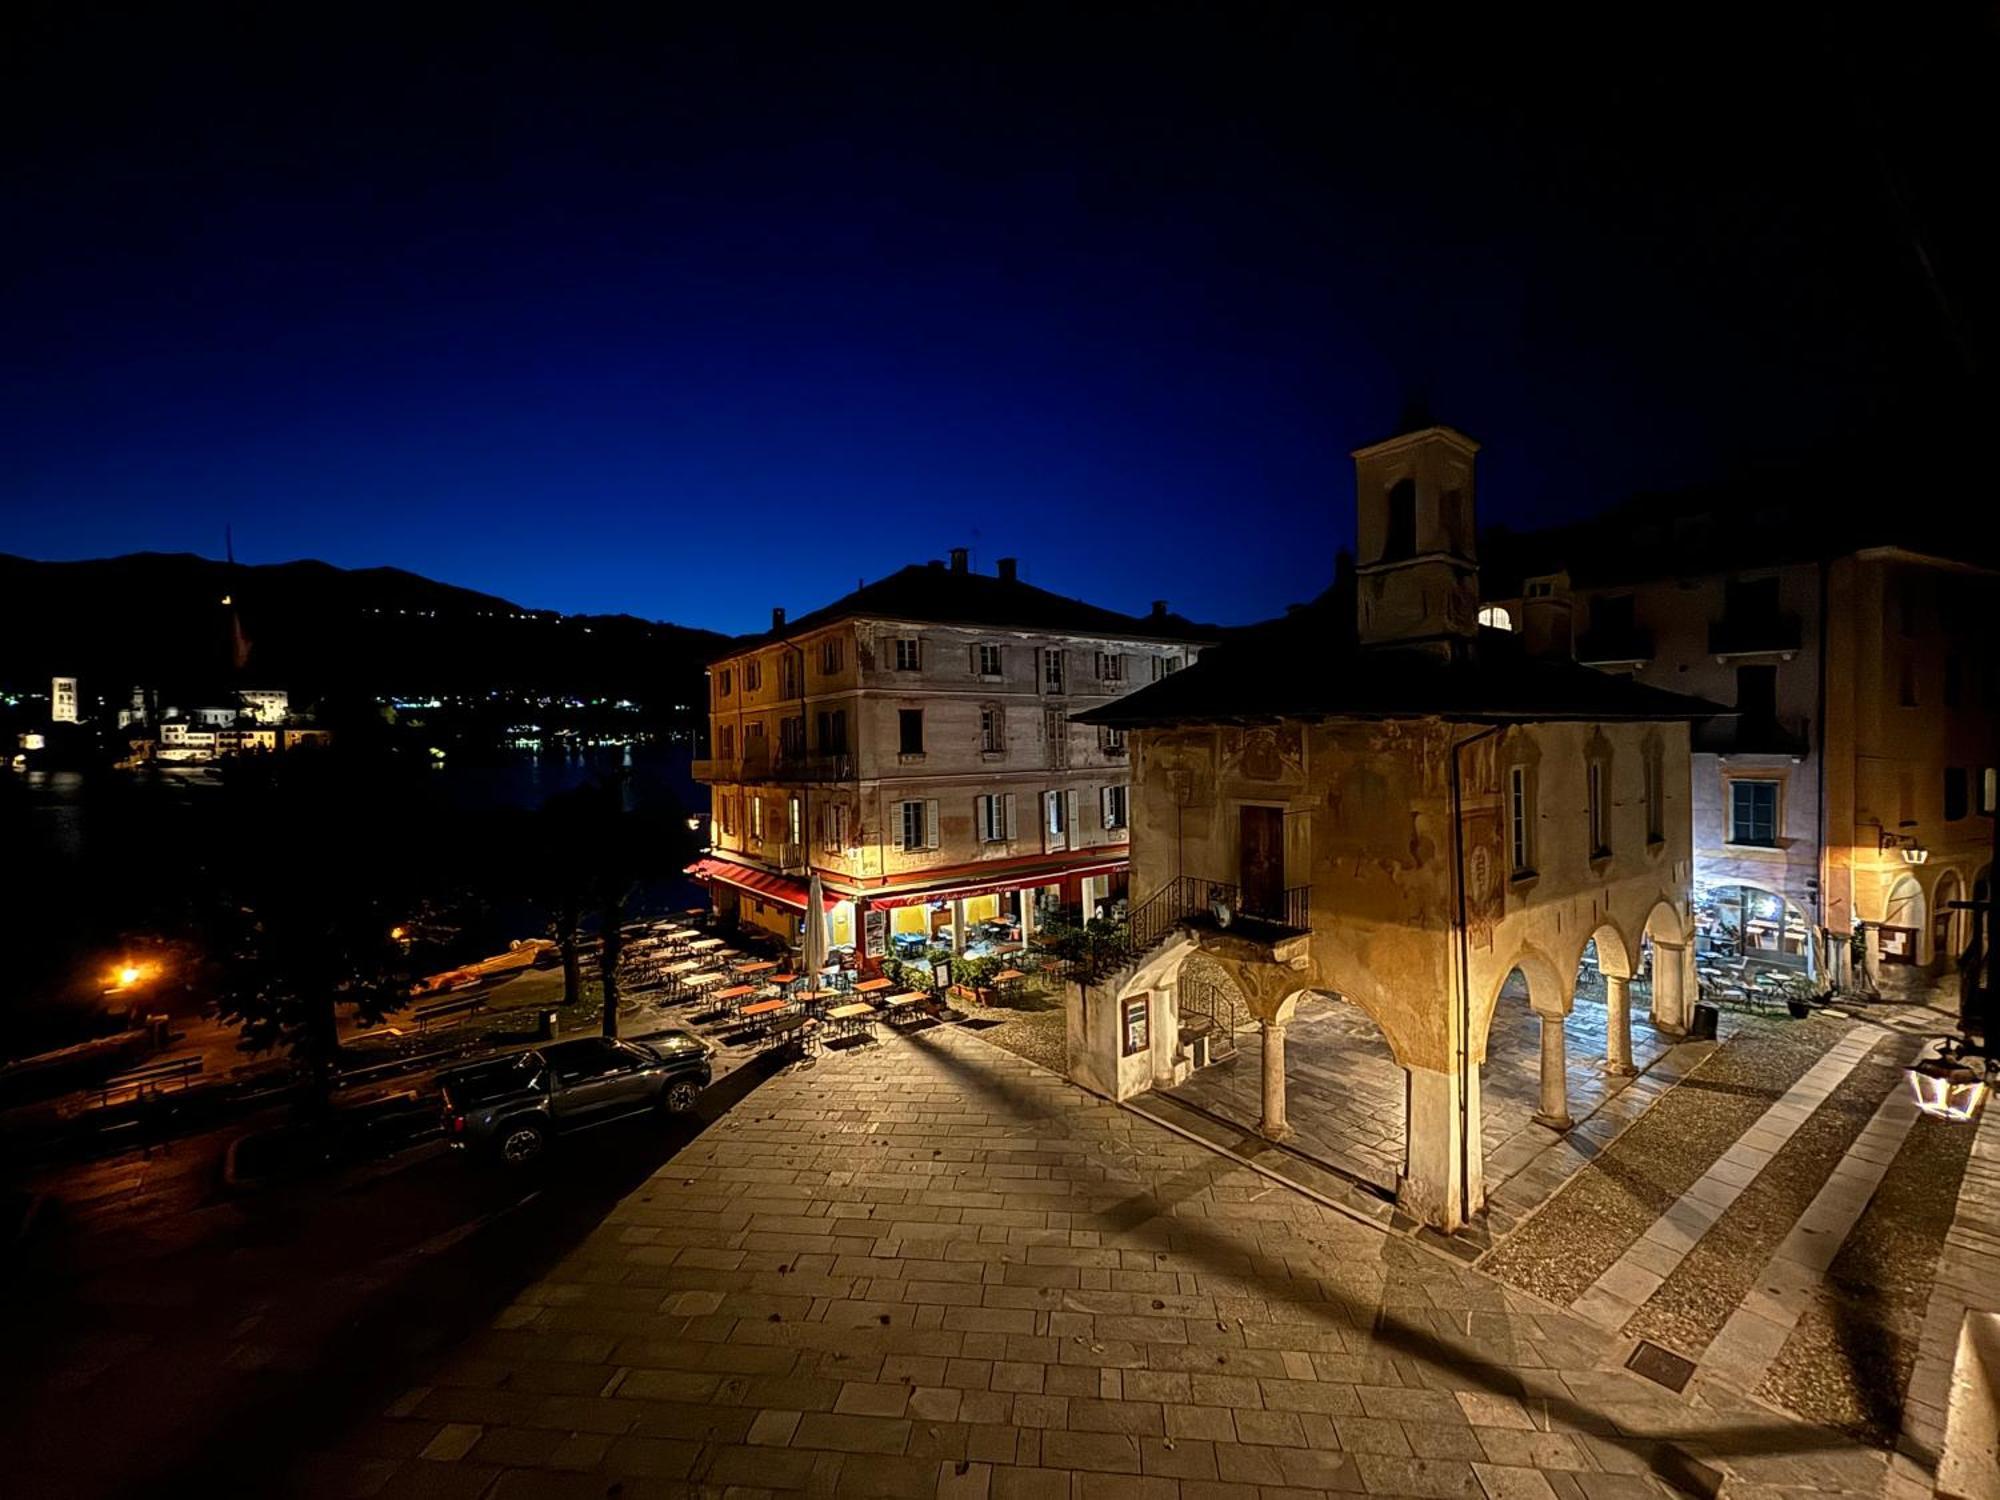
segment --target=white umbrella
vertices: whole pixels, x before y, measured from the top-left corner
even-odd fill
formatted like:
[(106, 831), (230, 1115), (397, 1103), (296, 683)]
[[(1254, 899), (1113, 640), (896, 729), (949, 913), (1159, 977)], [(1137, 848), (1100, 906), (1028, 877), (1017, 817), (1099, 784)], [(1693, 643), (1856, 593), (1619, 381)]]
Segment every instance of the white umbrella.
[(828, 935), (821, 880), (816, 868), (812, 873), (809, 881), (802, 956), (804, 974), (809, 985), (816, 984), (820, 970), (825, 966), (829, 950)]

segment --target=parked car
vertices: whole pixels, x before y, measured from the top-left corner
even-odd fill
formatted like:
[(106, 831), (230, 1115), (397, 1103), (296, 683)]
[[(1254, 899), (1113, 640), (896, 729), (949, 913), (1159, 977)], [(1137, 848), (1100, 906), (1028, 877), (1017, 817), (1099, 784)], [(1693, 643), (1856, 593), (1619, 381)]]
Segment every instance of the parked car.
[(446, 1138), (454, 1149), (489, 1152), (509, 1166), (523, 1166), (542, 1157), (556, 1136), (648, 1111), (675, 1114), (688, 1112), (711, 1080), (713, 1047), (690, 1033), (676, 1030), (640, 1043), (593, 1037), (554, 1044), (451, 1070), (440, 1076)]

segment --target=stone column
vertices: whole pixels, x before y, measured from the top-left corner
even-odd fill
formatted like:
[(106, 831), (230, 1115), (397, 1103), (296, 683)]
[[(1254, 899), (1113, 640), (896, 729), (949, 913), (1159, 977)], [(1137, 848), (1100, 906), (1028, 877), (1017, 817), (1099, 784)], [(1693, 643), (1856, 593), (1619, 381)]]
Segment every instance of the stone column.
[(1284, 1140), (1291, 1132), (1286, 1116), (1285, 1061), (1285, 1024), (1266, 1020), (1262, 1024), (1262, 1068), (1263, 1112), (1259, 1128), (1262, 1135), (1271, 1140)]
[(966, 949), (966, 911), (964, 899), (958, 899), (953, 902), (953, 927), (952, 950), (954, 954), (962, 956)]
[(1034, 927), (1035, 902), (1036, 890), (1032, 888), (1022, 888), (1018, 893), (1019, 903), (1021, 938), (1021, 947), (1024, 954), (1030, 950)]
[(1688, 1020), (1685, 986), (1687, 946), (1653, 939), (1652, 1020), (1656, 1027), (1670, 1035), (1679, 1036), (1685, 1033)]
[(1540, 1108), (1534, 1116), (1537, 1122), (1558, 1130), (1567, 1130), (1572, 1123), (1567, 1110), (1566, 1038), (1561, 1014), (1537, 1011), (1540, 1027)]
[(1461, 1227), (1467, 1220), (1465, 1208), (1468, 1198), (1473, 1214), (1484, 1209), (1483, 1160), (1480, 1131), (1480, 1095), (1476, 1068), (1461, 1090), (1462, 1075), (1413, 1066), (1406, 1070), (1408, 1078), (1405, 1169), (1399, 1184), (1398, 1203), (1410, 1216), (1446, 1232)]
[(1609, 1073), (1630, 1076), (1637, 1071), (1633, 1064), (1630, 1019), (1629, 977), (1605, 974), (1607, 1022), (1606, 1062)]
[(1164, 1090), (1172, 1088), (1176, 1082), (1176, 1058), (1180, 1048), (1177, 985), (1171, 983), (1153, 992), (1151, 1012), (1153, 1053), (1154, 1089)]
[(1882, 967), (1880, 928), (1879, 923), (1867, 922), (1862, 927), (1864, 941), (1863, 960), (1863, 982), (1871, 992), (1879, 989)]

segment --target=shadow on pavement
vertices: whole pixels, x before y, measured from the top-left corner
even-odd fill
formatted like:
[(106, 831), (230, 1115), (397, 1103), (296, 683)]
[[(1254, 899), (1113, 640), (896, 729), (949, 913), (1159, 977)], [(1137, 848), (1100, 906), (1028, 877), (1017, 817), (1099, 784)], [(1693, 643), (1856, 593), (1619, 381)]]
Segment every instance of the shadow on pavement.
[[(474, 1214), (466, 1223), (393, 1256), (388, 1275), (379, 1264), (364, 1270), (384, 1283), (329, 1337), (288, 1366), (266, 1365), (233, 1409), (207, 1411), (208, 1424), (144, 1474), (123, 1475), (108, 1494), (286, 1493), (285, 1474), (425, 1377), (426, 1363), (491, 1323), (498, 1312), (592, 1233), (618, 1203), (782, 1066), (786, 1059), (772, 1053), (748, 1060), (705, 1092), (695, 1112), (661, 1122), (640, 1118), (569, 1137), (541, 1171), (518, 1177), (476, 1162), (444, 1161), (438, 1170), (470, 1174), (463, 1182), (444, 1177), (444, 1190), (463, 1190)], [(355, 1187), (352, 1210), (335, 1201), (331, 1213), (365, 1212), (363, 1187)], [(313, 1285), (300, 1285), (296, 1296), (313, 1297)]]
[[(1533, 1393), (1553, 1422), (1624, 1448), (1664, 1482), (1686, 1494), (1711, 1498), (1719, 1493), (1724, 1476), (1682, 1446), (1704, 1449), (1720, 1457), (1772, 1456), (1846, 1450), (1850, 1445), (1838, 1433), (1796, 1422), (1678, 1432), (1670, 1439), (1623, 1431), (1615, 1420), (1578, 1400)], [(1388, 1350), (1445, 1372), (1463, 1388), (1518, 1399), (1530, 1395), (1522, 1379), (1509, 1369), (1384, 1308), (1365, 1308), (1341, 1299), (1321, 1282), (1310, 1282), (1310, 1295), (1299, 1296), (1285, 1279), (1264, 1277), (1261, 1284), (1272, 1300), (1302, 1318), (1320, 1321), (1335, 1333), (1367, 1327), (1370, 1337)], [(1182, 1171), (1155, 1190), (1138, 1193), (1098, 1215), (1111, 1232), (1126, 1234), (1155, 1219), (1167, 1220), (1176, 1253), (1209, 1262), (1220, 1275), (1240, 1276), (1244, 1247), (1208, 1228), (1199, 1218), (1170, 1218), (1175, 1206), (1210, 1186), (1227, 1165), (1218, 1157), (1214, 1165)], [(1068, 1135), (1061, 1111), (1046, 1109), (1006, 1078), (972, 1066), (951, 1051), (920, 1037), (914, 1043), (974, 1091), (1008, 1113), (1029, 1118)]]

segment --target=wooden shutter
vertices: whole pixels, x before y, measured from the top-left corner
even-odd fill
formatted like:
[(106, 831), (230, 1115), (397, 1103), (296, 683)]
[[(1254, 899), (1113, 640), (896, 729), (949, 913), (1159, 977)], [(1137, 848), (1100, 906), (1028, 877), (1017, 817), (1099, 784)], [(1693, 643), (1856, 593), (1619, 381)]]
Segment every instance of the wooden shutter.
[(980, 657), (981, 649), (978, 643), (974, 643), (969, 648), (969, 665), (970, 675), (976, 678), (980, 675)]
[(925, 847), (934, 849), (940, 846), (940, 831), (939, 804), (936, 799), (928, 799), (925, 803), (925, 824), (926, 838)]
[(1006, 839), (1011, 843), (1018, 838), (1016, 803), (1015, 794), (1009, 793), (1004, 795), (1004, 828)]
[(989, 840), (989, 805), (992, 799), (989, 795), (983, 794), (975, 797), (975, 829), (977, 841), (983, 843)]
[(1100, 827), (1108, 831), (1113, 827), (1112, 816), (1112, 790), (1108, 785), (1099, 788), (1100, 806)]
[(1066, 801), (1066, 832), (1069, 839), (1070, 847), (1081, 847), (1079, 817), (1079, 792), (1073, 788), (1067, 790), (1064, 794)]

